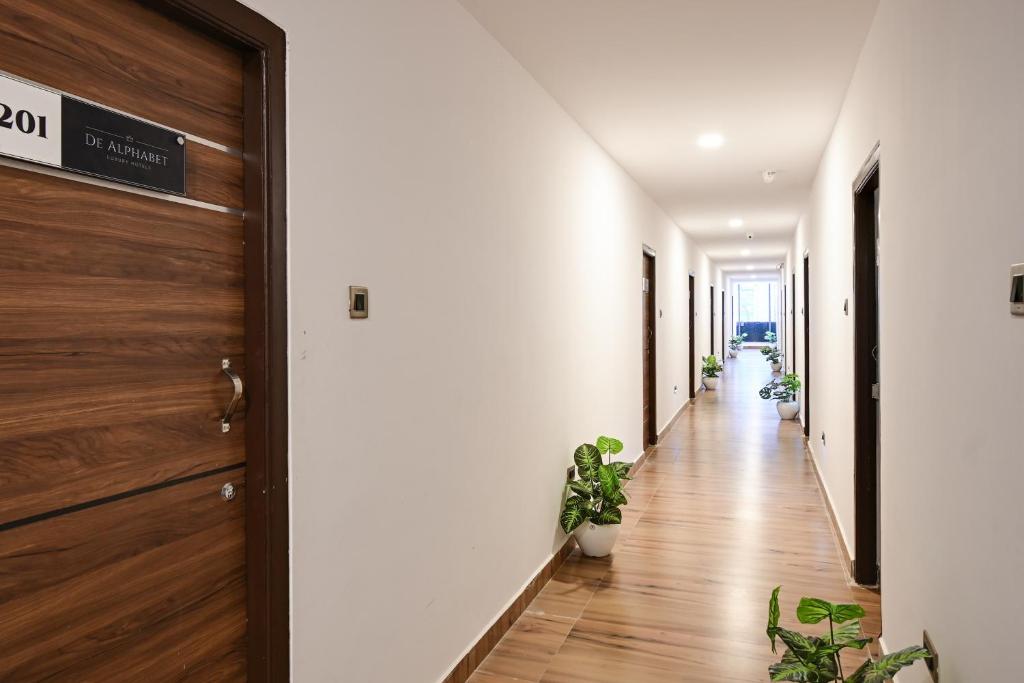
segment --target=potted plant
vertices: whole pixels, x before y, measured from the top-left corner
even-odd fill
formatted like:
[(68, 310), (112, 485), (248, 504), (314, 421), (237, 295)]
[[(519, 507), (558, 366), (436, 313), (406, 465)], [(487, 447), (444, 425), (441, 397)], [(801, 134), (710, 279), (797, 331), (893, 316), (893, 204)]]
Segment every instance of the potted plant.
[(718, 362), (716, 356), (713, 354), (702, 358), (703, 365), (702, 370), (703, 383), (706, 390), (716, 390), (719, 379), (718, 374), (724, 370), (723, 366)]
[[(567, 486), (567, 497), (560, 518), (560, 524), (565, 533), (573, 533), (583, 553), (591, 557), (605, 557), (611, 552), (620, 531), (622, 516), (621, 507), (627, 503), (621, 482), (627, 479), (632, 463), (612, 462), (611, 456), (620, 453), (623, 448), (622, 442), (611, 437), (599, 436), (595, 444), (583, 443), (574, 451), (575, 477)], [(602, 455), (607, 455), (608, 463), (602, 461)]]
[(728, 341), (729, 350), (728, 354), (730, 358), (736, 358), (739, 350), (740, 350), (745, 339), (748, 336), (746, 332), (742, 334), (730, 337)]
[(773, 331), (766, 331), (764, 334), (764, 341), (771, 345), (775, 344), (777, 340), (777, 334)]
[(797, 397), (801, 387), (801, 382), (798, 375), (794, 373), (788, 373), (780, 379), (774, 378), (758, 392), (762, 399), (775, 399), (778, 413), (782, 419), (787, 420), (794, 419), (799, 412), (799, 404)]
[(762, 354), (766, 356), (766, 360), (771, 366), (773, 372), (780, 372), (782, 368), (781, 359), (781, 353), (777, 347), (767, 347), (767, 353), (762, 349)]
[(890, 680), (901, 670), (919, 660), (932, 658), (932, 654), (923, 646), (913, 646), (885, 655), (877, 660), (872, 659), (869, 652), (868, 660), (847, 677), (844, 673), (840, 657), (841, 650), (850, 648), (862, 650), (874, 640), (861, 632), (860, 621), (865, 615), (864, 609), (858, 604), (835, 604), (816, 598), (801, 598), (795, 613), (800, 624), (817, 624), (828, 619), (828, 630), (820, 635), (805, 635), (779, 626), (780, 612), (778, 597), (781, 587), (776, 587), (771, 594), (766, 632), (771, 642), (773, 653), (777, 653), (776, 639), (781, 640), (787, 648), (780, 661), (769, 666), (770, 681), (794, 681), (826, 683), (837, 681), (845, 683), (883, 683)]

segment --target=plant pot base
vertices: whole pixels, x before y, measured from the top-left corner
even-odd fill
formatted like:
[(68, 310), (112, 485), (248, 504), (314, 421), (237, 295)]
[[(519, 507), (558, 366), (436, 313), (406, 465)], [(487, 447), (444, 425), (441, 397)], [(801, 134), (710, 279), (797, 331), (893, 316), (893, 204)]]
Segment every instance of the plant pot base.
[(597, 525), (587, 521), (575, 530), (574, 534), (583, 554), (589, 557), (605, 557), (611, 553), (620, 532), (621, 524)]
[(719, 379), (718, 377), (704, 377), (702, 381), (704, 386), (706, 390), (711, 391), (716, 390), (718, 385)]
[(776, 401), (776, 407), (781, 419), (786, 420), (793, 420), (799, 413), (799, 401)]

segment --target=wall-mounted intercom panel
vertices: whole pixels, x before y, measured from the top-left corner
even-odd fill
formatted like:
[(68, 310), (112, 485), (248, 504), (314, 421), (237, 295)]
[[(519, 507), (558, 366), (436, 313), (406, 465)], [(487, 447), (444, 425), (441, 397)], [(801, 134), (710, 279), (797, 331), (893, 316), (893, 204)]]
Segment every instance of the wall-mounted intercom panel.
[(1010, 309), (1012, 315), (1024, 316), (1024, 263), (1016, 264), (1011, 267), (1011, 280)]

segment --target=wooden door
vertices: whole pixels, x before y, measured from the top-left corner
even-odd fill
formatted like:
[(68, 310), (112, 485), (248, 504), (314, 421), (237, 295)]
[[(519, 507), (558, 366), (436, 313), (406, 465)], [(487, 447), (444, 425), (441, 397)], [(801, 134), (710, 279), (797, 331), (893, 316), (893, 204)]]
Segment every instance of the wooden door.
[(804, 433), (806, 437), (810, 437), (811, 404), (810, 399), (810, 304), (810, 276), (809, 272), (810, 264), (810, 254), (804, 256), (803, 263), (803, 302), (804, 342), (803, 355), (804, 375), (802, 379), (803, 391)]
[(695, 335), (695, 276), (690, 274), (688, 280), (688, 337), (689, 398), (693, 400), (696, 396), (696, 383), (695, 379), (696, 371), (696, 361), (695, 356), (696, 352)]
[(656, 408), (656, 320), (655, 297), (655, 256), (645, 250), (643, 258), (642, 309), (643, 385), (643, 435), (645, 447), (657, 443)]
[(0, 681), (244, 680), (247, 666), (246, 418), (238, 414), (225, 432), (220, 419), (235, 390), (221, 360), (247, 380), (246, 276), (243, 242), (243, 54), (144, 5), (126, 0), (1, 0), (0, 70), (187, 134), (187, 202), (37, 167), (0, 161), (0, 601)]
[(862, 585), (878, 585), (880, 575), (880, 461), (881, 455), (880, 432), (880, 398), (882, 386), (880, 380), (879, 295), (879, 256), (878, 243), (880, 222), (878, 218), (879, 205), (880, 171), (877, 147), (853, 184), (854, 220), (854, 424), (855, 546), (854, 579)]
[(710, 285), (709, 315), (710, 354), (715, 355), (715, 298), (714, 285)]

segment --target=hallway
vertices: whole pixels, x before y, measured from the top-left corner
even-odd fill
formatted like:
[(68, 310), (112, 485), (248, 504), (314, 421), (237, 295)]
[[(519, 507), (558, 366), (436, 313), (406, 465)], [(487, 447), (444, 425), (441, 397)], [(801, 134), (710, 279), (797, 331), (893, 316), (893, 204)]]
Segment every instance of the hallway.
[(795, 603), (804, 595), (838, 602), (858, 601), (869, 613), (864, 625), (869, 635), (878, 635), (878, 595), (847, 584), (825, 506), (809, 459), (805, 456), (800, 423), (779, 421), (773, 402), (760, 399), (757, 392), (771, 374), (758, 350), (748, 349), (728, 361), (717, 392), (702, 392), (663, 436), (628, 489), (630, 498), (617, 548), (609, 559), (585, 559), (575, 551), (470, 679), (473, 683), (545, 682), (560, 683), (748, 682), (767, 679), (767, 668), (774, 660), (764, 630), (771, 588), (781, 583), (782, 624), (793, 629)]

